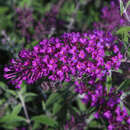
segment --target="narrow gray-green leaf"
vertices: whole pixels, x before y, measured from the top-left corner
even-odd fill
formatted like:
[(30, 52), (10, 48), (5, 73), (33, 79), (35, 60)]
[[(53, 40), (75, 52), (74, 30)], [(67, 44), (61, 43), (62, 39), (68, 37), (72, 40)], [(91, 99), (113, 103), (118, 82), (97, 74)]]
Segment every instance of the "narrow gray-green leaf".
[(107, 91), (107, 95), (109, 93), (112, 86), (112, 80), (111, 73), (110, 71), (110, 75), (107, 76), (106, 83)]
[(82, 103), (80, 99), (78, 99), (78, 104), (79, 108), (81, 111), (85, 111), (86, 109), (86, 108), (85, 104)]
[(12, 114), (12, 116), (18, 115), (20, 113), (22, 106), (23, 105), (19, 104), (18, 105), (14, 107)]
[(39, 115), (41, 116), (36, 116), (32, 117), (32, 120), (39, 123), (44, 124), (48, 126), (52, 126), (53, 127), (57, 125), (57, 122), (51, 118), (45, 115)]
[(123, 15), (124, 9), (123, 1), (121, 0), (120, 1), (120, 11), (121, 17)]
[(53, 107), (53, 113), (54, 115), (60, 111), (62, 107), (62, 105), (58, 103), (55, 103)]
[(54, 103), (55, 101), (56, 103), (57, 98), (58, 100), (59, 94), (58, 93), (54, 93), (50, 95), (46, 103), (46, 106), (48, 106)]
[(10, 9), (7, 7), (1, 6), (0, 9), (0, 15), (2, 15), (8, 11)]

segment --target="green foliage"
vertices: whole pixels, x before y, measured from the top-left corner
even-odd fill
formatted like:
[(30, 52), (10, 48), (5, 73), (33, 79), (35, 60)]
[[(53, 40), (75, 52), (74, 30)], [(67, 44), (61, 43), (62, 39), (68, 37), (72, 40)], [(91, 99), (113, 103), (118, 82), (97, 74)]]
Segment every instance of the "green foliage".
[[(18, 121), (19, 122), (24, 122), (22, 121), (26, 122), (26, 119), (23, 117), (18, 115), (20, 112), (22, 107), (21, 104), (16, 105), (13, 109), (12, 112), (7, 114), (1, 118), (0, 117), (0, 122), (1, 126), (5, 126), (5, 128), (8, 128), (8, 126), (14, 126), (13, 127), (17, 126)], [(7, 126), (3, 125), (6, 124)]]
[(130, 38), (129, 32), (130, 34), (130, 26), (123, 26), (125, 27), (121, 27), (119, 30), (118, 29), (116, 33), (122, 36), (123, 38), (124, 36), (124, 41), (126, 41), (127, 43), (129, 36)]
[(27, 6), (25, 7), (30, 7), (32, 3), (32, 0), (23, 0), (19, 2), (19, 6), (22, 7)]
[(109, 93), (112, 86), (112, 81), (111, 70), (109, 73), (111, 74), (107, 75), (106, 82), (107, 93)]
[(38, 123), (47, 125), (48, 126), (52, 126), (53, 127), (57, 125), (57, 122), (51, 118), (45, 115), (39, 115), (41, 116), (36, 116), (32, 117), (32, 120)]
[[(89, 124), (85, 125), (87, 130), (91, 129), (102, 128), (107, 129), (104, 127), (106, 121), (102, 122), (94, 118), (93, 113), (95, 113), (96, 109), (95, 107), (91, 107), (90, 104), (88, 106), (82, 103), (80, 96), (74, 92), (73, 82), (63, 82), (62, 85), (56, 85), (57, 89), (56, 92), (47, 91), (45, 92), (41, 88), (39, 92), (39, 84), (27, 85), (23, 82), (20, 90), (16, 89), (14, 85), (7, 85), (7, 81), (1, 80), (0, 83), (0, 129), (11, 130), (18, 128), (24, 127), (28, 129), (32, 127), (32, 130), (44, 129), (47, 130), (63, 130), (67, 120), (71, 118), (72, 115), (77, 116), (86, 115), (85, 121)], [(33, 17), (35, 20), (34, 25), (41, 20), (45, 16), (46, 12), (50, 11), (54, 4), (58, 6), (58, 0), (17, 0), (0, 0), (0, 49), (7, 50), (11, 53), (11, 58), (17, 57), (19, 50), (24, 47), (27, 49), (33, 49), (33, 47), (39, 43), (39, 39), (37, 42), (33, 37), (30, 43), (26, 43), (26, 38), (21, 36), (19, 28), (15, 25), (18, 23), (15, 8), (18, 7), (23, 8), (25, 7), (33, 9)], [(73, 29), (70, 31), (86, 31), (93, 28), (93, 23), (100, 21), (99, 17), (101, 8), (104, 4), (108, 5), (108, 1), (104, 1), (98, 0), (94, 1), (88, 0), (88, 4), (86, 5), (84, 0), (64, 1), (59, 9), (59, 13), (56, 17), (66, 23), (64, 29), (59, 28), (57, 29), (62, 31), (59, 33), (55, 32), (56, 37), (62, 32), (67, 32), (67, 24), (68, 26), (72, 20), (73, 22)], [(118, 29), (115, 33), (120, 39), (124, 46), (123, 51), (123, 55), (127, 49), (128, 56), (130, 56), (130, 49), (129, 45), (130, 33), (130, 26), (123, 26)], [(122, 90), (126, 96), (130, 95), (129, 89), (130, 83), (130, 79), (126, 79), (118, 86), (117, 90)], [(107, 92), (108, 94), (114, 81), (112, 78), (111, 74), (106, 77), (106, 82), (104, 83), (107, 88)], [(120, 12), (122, 16), (125, 10), (129, 9), (130, 1), (128, 1), (125, 8), (124, 5), (125, 5), (121, 0), (120, 5)], [(2, 30), (5, 30), (9, 39), (6, 43), (3, 44), (2, 41), (4, 37), (1, 33)], [(116, 73), (123, 75), (123, 69), (113, 70), (111, 71)], [(36, 31), (34, 27), (30, 27), (28, 31), (32, 34)], [(105, 52), (108, 57), (112, 55), (109, 51)], [(79, 2), (80, 6), (78, 10), (76, 8)], [(98, 83), (100, 79), (96, 79), (96, 83)], [(44, 93), (46, 98), (43, 98), (43, 93)], [(128, 112), (130, 115), (130, 111), (128, 108)], [(29, 119), (31, 123), (28, 122)]]
[(59, 103), (55, 103), (53, 107), (53, 115), (55, 115), (62, 109), (62, 105)]
[(120, 1), (120, 9), (121, 17), (123, 15), (124, 9), (123, 1), (121, 0)]
[(130, 1), (128, 1), (126, 6), (125, 9), (127, 10), (130, 5)]
[(96, 120), (92, 120), (89, 124), (89, 128), (86, 130), (89, 130), (90, 127), (91, 129), (94, 128), (92, 129), (96, 128), (100, 128), (101, 126), (100, 122), (99, 122)]
[[(127, 53), (128, 57), (130, 56), (130, 48), (129, 44), (130, 34), (130, 26), (125, 26), (123, 27), (122, 27), (118, 30), (117, 30), (116, 34), (121, 36), (121, 40), (123, 41), (123, 52), (126, 56)], [(126, 54), (125, 54), (125, 53), (126, 53)]]
[(78, 101), (78, 106), (81, 112), (85, 112), (86, 111), (86, 107), (85, 104), (82, 103), (80, 99), (78, 99), (77, 103)]
[(125, 79), (120, 85), (118, 88), (118, 90), (122, 90), (127, 91), (129, 89), (130, 85), (130, 80), (129, 79)]
[(2, 7), (4, 6), (0, 7), (0, 15), (2, 15), (6, 13), (9, 9), (8, 7)]

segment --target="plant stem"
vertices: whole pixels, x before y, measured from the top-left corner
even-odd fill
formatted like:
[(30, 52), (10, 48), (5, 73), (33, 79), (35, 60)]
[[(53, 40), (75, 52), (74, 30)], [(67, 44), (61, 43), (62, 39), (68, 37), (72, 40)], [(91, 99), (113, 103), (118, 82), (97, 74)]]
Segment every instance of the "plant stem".
[(21, 102), (24, 112), (27, 122), (28, 123), (30, 128), (31, 128), (31, 121), (29, 117), (25, 103), (23, 97), (19, 92), (18, 95)]

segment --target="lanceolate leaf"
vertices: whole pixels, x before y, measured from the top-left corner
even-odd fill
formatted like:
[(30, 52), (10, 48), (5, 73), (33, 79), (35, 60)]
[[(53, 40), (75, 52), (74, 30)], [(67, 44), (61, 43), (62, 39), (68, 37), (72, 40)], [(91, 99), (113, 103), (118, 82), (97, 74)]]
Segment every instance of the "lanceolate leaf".
[(111, 71), (109, 76), (108, 74), (106, 81), (107, 93), (109, 93), (110, 89), (112, 86), (112, 82)]
[(48, 126), (52, 126), (53, 127), (57, 125), (57, 122), (51, 118), (45, 115), (39, 115), (41, 116), (36, 116), (32, 117), (32, 120), (39, 123), (44, 124)]
[(9, 9), (8, 7), (0, 7), (0, 15), (1, 15), (7, 12)]
[(130, 80), (127, 79), (123, 81), (118, 88), (118, 90), (127, 90), (129, 88), (130, 84)]
[(19, 104), (15, 107), (14, 108), (12, 114), (12, 116), (14, 116), (18, 115), (21, 110), (22, 106), (23, 105)]
[(53, 113), (54, 115), (60, 111), (62, 107), (63, 106), (59, 103), (55, 103), (53, 107)]
[(48, 106), (52, 104), (58, 100), (59, 97), (60, 99), (60, 95), (58, 93), (54, 93), (52, 94), (51, 94), (46, 103), (46, 106)]
[(124, 7), (123, 2), (124, 1), (120, 0), (120, 9), (121, 17), (123, 15)]
[(125, 33), (126, 31), (126, 33), (130, 32), (130, 26), (124, 26), (120, 28), (116, 33), (118, 34)]

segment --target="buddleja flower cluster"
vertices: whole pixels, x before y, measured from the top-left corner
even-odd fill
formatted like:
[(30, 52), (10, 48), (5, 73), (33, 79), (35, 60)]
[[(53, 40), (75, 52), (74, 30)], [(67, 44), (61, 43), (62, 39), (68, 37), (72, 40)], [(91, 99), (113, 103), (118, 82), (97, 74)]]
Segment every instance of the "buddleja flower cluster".
[(17, 23), (17, 27), (20, 29), (22, 36), (26, 38), (29, 43), (30, 39), (29, 28), (31, 28), (33, 26), (34, 22), (33, 13), (32, 9), (24, 7), (23, 9), (21, 8), (16, 8), (16, 16), (18, 16)]
[(97, 111), (94, 115), (96, 119), (101, 118), (102, 118), (108, 121), (108, 130), (115, 130), (122, 129), (126, 130), (130, 129), (130, 115), (129, 117), (126, 109), (123, 105), (123, 108), (120, 107), (121, 99), (122, 92), (120, 91), (116, 91), (116, 89), (115, 88), (111, 88), (110, 92), (108, 94), (105, 86), (104, 88), (102, 84), (97, 84), (95, 85), (96, 89), (93, 89), (92, 87), (88, 89), (87, 93), (82, 100), (84, 103), (96, 109)]
[[(21, 31), (21, 35), (26, 38), (27, 42), (29, 42), (33, 39), (32, 38), (35, 40), (43, 40), (44, 36), (46, 36), (50, 34), (52, 30), (53, 29), (57, 29), (57, 33), (60, 27), (61, 30), (62, 29), (64, 28), (65, 23), (66, 22), (58, 18), (57, 17), (58, 13), (58, 9), (54, 6), (52, 6), (51, 10), (45, 13), (44, 17), (41, 20), (37, 21), (34, 19), (33, 14), (34, 16), (34, 12), (31, 8), (27, 8), (26, 6), (23, 8), (16, 8), (17, 24), (16, 24), (20, 31)], [(32, 29), (36, 30), (33, 33)]]
[[(22, 50), (19, 54), (19, 58), (17, 59), (12, 59), (10, 65), (6, 67), (5, 68), (5, 78), (10, 79), (12, 83), (17, 85), (15, 86), (19, 88), (23, 80), (24, 80), (29, 84), (33, 83), (39, 79), (45, 77), (53, 81), (61, 81), (59, 82), (68, 81), (80, 78), (84, 75), (88, 76), (89, 83), (91, 84), (95, 82), (96, 79), (103, 80), (106, 74), (109, 74), (109, 70), (112, 69), (118, 69), (120, 65), (120, 62), (122, 58), (122, 56), (117, 45), (116, 44), (115, 40), (117, 40), (117, 38), (112, 36), (111, 33), (106, 33), (102, 31), (94, 31), (91, 33), (82, 33), (84, 34), (76, 33), (66, 33), (60, 37), (59, 38), (55, 38), (53, 37), (48, 40), (49, 39), (46, 39), (42, 41), (31, 50)], [(75, 84), (78, 86), (78, 82)], [(80, 83), (79, 85), (82, 86)]]
[[(103, 7), (102, 11), (102, 15), (101, 16), (102, 22), (96, 23), (94, 24), (97, 29), (99, 28), (102, 29), (100, 28), (105, 29), (103, 30), (110, 32), (108, 31), (113, 31), (118, 29), (119, 27), (127, 25), (130, 25), (130, 24), (127, 19), (125, 15), (123, 14), (121, 17), (120, 12), (120, 4), (118, 0), (114, 0), (116, 1), (111, 1), (110, 6), (110, 7), (107, 6)], [(128, 8), (127, 11), (128, 17), (130, 14), (130, 8)], [(128, 0), (125, 0), (124, 3), (127, 3)]]
[[(12, 59), (10, 64), (4, 68), (5, 73), (4, 76), (5, 78), (10, 80), (12, 84), (16, 85), (18, 89), (24, 80), (29, 84), (33, 83), (40, 79), (44, 79), (45, 76), (51, 81), (68, 82), (74, 79), (75, 87), (75, 91), (81, 94), (85, 94), (84, 98), (82, 99), (85, 104), (96, 108), (97, 112), (95, 115), (96, 118), (103, 117), (108, 121), (108, 128), (111, 130), (118, 128), (119, 125), (124, 128), (128, 128), (130, 123), (130, 119), (127, 113), (125, 107), (123, 110), (119, 108), (121, 92), (118, 93), (117, 94), (113, 87), (109, 93), (108, 93), (103, 83), (106, 79), (106, 76), (109, 75), (110, 70), (114, 69), (118, 70), (122, 59), (122, 56), (120, 50), (120, 46), (117, 45), (122, 45), (117, 39), (117, 38), (110, 33), (102, 31), (97, 30), (87, 33), (65, 33), (61, 36), (57, 38), (53, 37), (46, 39), (42, 41), (31, 50), (21, 50), (19, 54), (19, 58), (15, 59)], [(125, 124), (122, 124), (124, 120)]]

